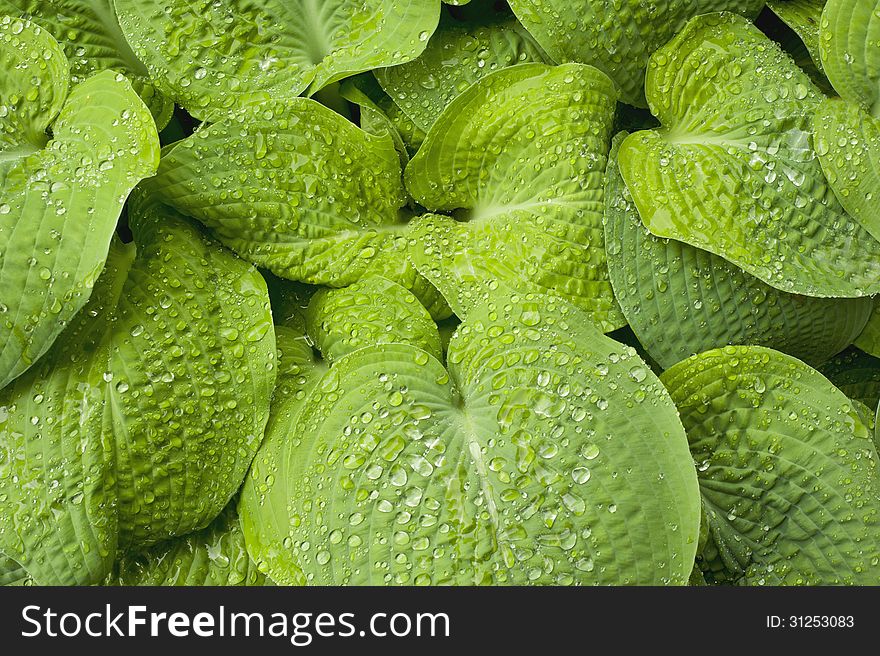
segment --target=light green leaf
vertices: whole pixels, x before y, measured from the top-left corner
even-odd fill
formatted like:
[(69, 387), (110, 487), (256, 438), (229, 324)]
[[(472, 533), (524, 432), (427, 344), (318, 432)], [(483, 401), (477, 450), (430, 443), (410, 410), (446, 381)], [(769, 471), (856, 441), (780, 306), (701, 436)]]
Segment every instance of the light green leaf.
[(296, 96), (305, 91), (311, 93), (350, 75), (375, 68), (403, 63), (417, 57), (424, 49), (439, 20), (440, 4), (437, 0), (221, 0), (172, 0), (162, 3), (149, 0), (114, 0), (124, 34), (141, 60), (145, 62), (157, 86), (199, 119), (228, 113), (247, 104)]
[(828, 186), (811, 145), (811, 118), (821, 97), (806, 75), (773, 43), (742, 17), (716, 14), (698, 17), (650, 59), (646, 93), (654, 114), (661, 120), (663, 128), (631, 134), (620, 148), (619, 167), (646, 227), (656, 236), (680, 240), (720, 256), (773, 287), (792, 293), (824, 297), (858, 297), (880, 292), (880, 245), (844, 212)]
[(0, 392), (0, 550), (20, 563), (39, 584), (84, 584), (101, 582), (113, 563), (117, 542), (117, 524), (113, 445), (104, 428), (105, 385), (103, 379), (109, 361), (108, 348), (103, 344), (114, 307), (134, 256), (134, 249), (113, 240), (103, 274), (89, 302), (65, 330), (63, 337), (37, 364)]
[(864, 106), (874, 118), (880, 118), (880, 0), (828, 0), (821, 18), (820, 52), (825, 73), (837, 92), (846, 100)]
[[(583, 583), (686, 584), (692, 568), (700, 519), (695, 474), (676, 413), (663, 387), (632, 350), (599, 334), (585, 313), (566, 303), (530, 296), (476, 306), (449, 345), (448, 369), (428, 353), (411, 344), (385, 344), (362, 348), (340, 358), (313, 388), (284, 436), (283, 473), (264, 494), (273, 501), (286, 564), (277, 576), (311, 584), (570, 584)], [(270, 434), (255, 463), (273, 440)]]
[(795, 359), (762, 347), (728, 347), (698, 355), (666, 371), (661, 378), (679, 408), (697, 468), (710, 538), (697, 560), (709, 582), (761, 585), (875, 584), (880, 576), (880, 478), (877, 471), (877, 454), (868, 431), (851, 402), (822, 375)]
[[(409, 153), (407, 147), (396, 125), (378, 104), (378, 97), (385, 96), (372, 74), (367, 73), (345, 80), (340, 86), (340, 94), (345, 100), (358, 106), (360, 119), (359, 125), (365, 132), (378, 136), (389, 134), (399, 155), (401, 169), (409, 163)], [(369, 93), (364, 89), (369, 86), (373, 87), (373, 94)]]
[(23, 565), (39, 584), (88, 584), (104, 580), (117, 554), (202, 528), (219, 513), (239, 487), (262, 436), (275, 377), (275, 347), (266, 287), (257, 271), (200, 234), (194, 226), (167, 210), (133, 214), (136, 247), (115, 245), (92, 299), (48, 354), (0, 393), (0, 457), (0, 549)]
[(651, 54), (676, 35), (691, 17), (720, 10), (735, 11), (754, 19), (765, 4), (765, 0), (664, 0), (648, 2), (641, 0), (508, 0), (511, 8), (522, 23), (549, 55), (557, 62), (580, 62), (593, 65), (609, 75), (620, 90), (622, 101), (632, 105), (644, 106), (645, 67)]
[(820, 52), (820, 25), (822, 12), (827, 0), (770, 0), (767, 4), (778, 17), (800, 37), (807, 49), (814, 64), (821, 70), (822, 66)]
[(516, 20), (504, 20), (485, 25), (475, 25), (450, 20), (441, 22), (441, 26), (431, 39), (424, 53), (412, 62), (379, 70), (375, 74), (384, 89), (391, 98), (421, 130), (427, 132), (451, 101), (475, 82), (496, 70), (525, 62), (544, 62), (546, 58), (532, 38)]
[(453, 211), (467, 222), (430, 214), (412, 225), (409, 254), (417, 269), (442, 292), (457, 315), (463, 317), (494, 286), (500, 284), (521, 292), (554, 293), (586, 309), (593, 320), (607, 332), (625, 324), (613, 295), (607, 271), (602, 225), (604, 173), (615, 107), (615, 93), (610, 80), (596, 69), (576, 63), (553, 67), (537, 64), (524, 64), (497, 71), (468, 88), (448, 106), (405, 171), (406, 187), (417, 201), (431, 211)]
[(816, 112), (814, 122), (816, 151), (823, 170), (839, 202), (854, 219), (876, 239), (880, 239), (880, 117), (871, 117), (860, 105), (839, 99), (825, 99)]
[(259, 572), (246, 551), (244, 537), (234, 503), (219, 515), (208, 527), (185, 536), (161, 543), (143, 552), (126, 556), (117, 563), (115, 571), (106, 584), (132, 586), (253, 586), (266, 584), (266, 576)]
[(617, 299), (630, 325), (649, 353), (665, 369), (693, 354), (732, 344), (748, 344), (772, 347), (814, 364), (819, 364), (847, 347), (865, 326), (872, 309), (872, 299), (822, 299), (794, 295), (772, 288), (720, 257), (682, 242), (654, 237), (645, 227), (617, 168), (616, 149), (624, 136), (623, 132), (616, 137), (609, 162), (605, 190), (606, 205), (605, 224), (609, 271)]
[(262, 439), (275, 379), (275, 343), (266, 285), (257, 271), (199, 233), (195, 226), (166, 210), (148, 213), (135, 224), (135, 239), (140, 245), (138, 257), (127, 278), (117, 309), (111, 337), (110, 380), (105, 390), (116, 448), (120, 546), (144, 545), (205, 526), (225, 506), (239, 486)]
[(386, 343), (409, 343), (422, 349), (436, 358), (442, 358), (440, 336), (436, 325), (427, 311), (409, 291), (394, 283), (381, 278), (371, 277), (344, 289), (319, 291), (312, 298), (306, 314), (308, 332), (329, 364), (356, 349)]
[(174, 103), (157, 91), (150, 80), (146, 67), (138, 60), (122, 33), (111, 0), (0, 0), (0, 13), (25, 14), (53, 35), (62, 47), (70, 63), (71, 82), (76, 85), (98, 71), (113, 70), (125, 74), (135, 90), (150, 110), (159, 129), (165, 127), (170, 119), (174, 108)]
[(835, 357), (821, 367), (820, 372), (850, 398), (863, 403), (870, 408), (875, 408), (880, 402), (880, 359), (856, 348), (850, 348)]
[(880, 301), (875, 298), (873, 311), (864, 329), (856, 339), (854, 345), (866, 352), (876, 357), (880, 357)]
[(147, 182), (147, 188), (170, 205), (207, 225), (218, 239), (246, 259), (287, 279), (337, 287), (349, 285), (369, 275), (380, 275), (412, 289), (436, 316), (449, 313), (439, 293), (415, 270), (405, 257), (407, 217), (398, 155), (389, 136), (368, 134), (331, 110), (310, 99), (297, 98), (281, 103), (271, 103), (241, 111), (229, 118), (202, 129), (165, 152), (156, 177)]
[(292, 444), (291, 439), (309, 391), (315, 386), (327, 369), (325, 364), (317, 359), (303, 332), (286, 326), (276, 326), (279, 355), (278, 377), (265, 437), (242, 488), (239, 505), (242, 528), (248, 552), (261, 571), (270, 574), (273, 581), (281, 585), (299, 585), (304, 582), (290, 548), (289, 521), (287, 487), (290, 481), (297, 480), (298, 459), (291, 457)]
[(75, 87), (67, 98), (68, 66), (61, 49), (48, 33), (30, 22), (0, 17), (0, 58), (4, 72), (0, 90), (0, 311), (0, 388), (27, 369), (48, 350), (65, 326), (86, 303), (107, 256), (110, 239), (127, 194), (140, 179), (153, 173), (158, 163), (158, 136), (151, 116), (123, 76), (105, 70)]

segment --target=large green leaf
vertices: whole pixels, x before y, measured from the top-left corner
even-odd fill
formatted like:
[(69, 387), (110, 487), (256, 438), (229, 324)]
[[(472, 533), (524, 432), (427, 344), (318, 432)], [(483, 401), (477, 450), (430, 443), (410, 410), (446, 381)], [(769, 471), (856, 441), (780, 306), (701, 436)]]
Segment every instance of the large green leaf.
[(820, 50), (823, 67), (834, 88), (845, 100), (862, 105), (876, 118), (880, 117), (880, 41), (880, 0), (827, 0), (821, 19)]
[(275, 377), (275, 347), (266, 287), (259, 273), (168, 210), (136, 215), (133, 225), (137, 249), (115, 245), (94, 296), (49, 353), (37, 365), (0, 392), (0, 457), (0, 550), (16, 560), (41, 584), (95, 583), (104, 579), (117, 553), (203, 528), (219, 513), (239, 487), (262, 436)]
[(816, 111), (816, 149), (824, 171), (842, 206), (875, 238), (880, 239), (880, 0), (829, 0), (822, 15), (821, 32), (821, 54), (831, 83), (844, 100), (826, 100)]
[(769, 0), (768, 5), (778, 17), (800, 37), (808, 51), (814, 64), (821, 68), (820, 43), (820, 25), (822, 12), (827, 0)]
[(543, 62), (546, 58), (527, 31), (515, 20), (493, 22), (487, 25), (471, 25), (450, 20), (442, 23), (423, 53), (413, 62), (378, 70), (376, 76), (384, 89), (392, 99), (414, 122), (419, 128), (427, 132), (451, 101), (475, 82), (498, 69), (526, 62)]
[(68, 96), (68, 64), (60, 47), (47, 32), (27, 21), (0, 17), (0, 60), (3, 72), (0, 81), (0, 306), (0, 388), (26, 370), (48, 350), (61, 331), (87, 301), (107, 256), (110, 240), (126, 196), (139, 180), (153, 172), (158, 162), (158, 138), (151, 115), (121, 74), (104, 71), (77, 85)]
[(25, 14), (51, 33), (62, 47), (70, 63), (71, 82), (76, 85), (97, 71), (114, 70), (125, 74), (138, 94), (149, 108), (159, 128), (163, 128), (170, 120), (174, 105), (167, 97), (157, 91), (150, 80), (147, 69), (134, 55), (119, 26), (111, 0), (0, 0), (0, 12), (12, 14)]
[(198, 118), (223, 114), (247, 104), (276, 98), (293, 97), (307, 90), (312, 93), (351, 74), (410, 61), (423, 51), (439, 20), (440, 2), (433, 0), (199, 0), (114, 0), (124, 34), (141, 60), (145, 62), (158, 87)]
[(403, 209), (406, 202), (398, 155), (389, 135), (370, 135), (326, 107), (310, 99), (298, 98), (281, 103), (269, 103), (245, 110), (201, 130), (165, 152), (156, 177), (147, 182), (148, 189), (170, 205), (206, 224), (217, 238), (245, 258), (287, 279), (343, 287), (369, 275), (380, 275), (412, 289), (435, 314), (445, 314), (445, 304), (435, 289), (405, 259), (407, 218)]
[(325, 358), (330, 363), (359, 348), (402, 341), (418, 346), (436, 358), (442, 358), (440, 336), (436, 325), (428, 313), (415, 296), (399, 285), (381, 278), (371, 277), (344, 289), (319, 291), (312, 298), (306, 314), (306, 324), (308, 332)]
[[(634, 351), (599, 334), (584, 312), (564, 302), (530, 296), (499, 299), (474, 308), (449, 345), (448, 369), (427, 352), (409, 343), (370, 345), (343, 356), (315, 383), (294, 417), (284, 411), (286, 432), (269, 434), (254, 464), (264, 464), (263, 451), (277, 449), (273, 480), (251, 472), (256, 485), (264, 485), (262, 510), (276, 522), (269, 572), (273, 580), (315, 584), (563, 584), (584, 583), (685, 584), (689, 578), (697, 542), (699, 507), (695, 473), (677, 415), (663, 387)], [(288, 396), (276, 396), (276, 402), (293, 403)]]
[(291, 550), (292, 540), (289, 533), (290, 518), (287, 491), (288, 481), (294, 480), (296, 460), (291, 458), (291, 449), (295, 446), (290, 439), (299, 420), (299, 414), (306, 401), (307, 395), (326, 371), (326, 365), (316, 357), (303, 331), (283, 326), (276, 326), (279, 355), (278, 378), (264, 440), (254, 460), (243, 486), (239, 504), (239, 512), (247, 550), (261, 572), (270, 574), (272, 580), (282, 585), (295, 585), (303, 583), (299, 568)]
[(821, 363), (850, 345), (866, 324), (872, 310), (872, 299), (820, 299), (788, 294), (767, 285), (720, 257), (682, 242), (654, 237), (645, 227), (618, 170), (615, 155), (624, 133), (616, 136), (608, 166), (605, 194), (606, 205), (605, 224), (609, 271), (617, 299), (630, 325), (648, 352), (665, 369), (691, 355), (726, 345), (746, 344), (768, 346), (815, 364)]
[(259, 572), (246, 551), (244, 537), (234, 503), (221, 513), (208, 527), (182, 537), (163, 542), (143, 552), (126, 556), (117, 563), (114, 574), (104, 583), (131, 586), (214, 586), (263, 585), (266, 581), (266, 576)]
[(644, 107), (644, 84), (646, 64), (650, 55), (675, 35), (692, 16), (723, 10), (739, 12), (751, 18), (756, 16), (765, 4), (763, 0), (508, 0), (517, 17), (547, 52), (558, 62), (580, 62), (593, 65), (608, 74), (618, 87), (624, 102)]
[(611, 81), (595, 68), (575, 63), (554, 67), (538, 64), (523, 64), (498, 71), (480, 80), (452, 101), (434, 125), (424, 144), (405, 171), (406, 187), (417, 201), (432, 211), (454, 211), (467, 222), (430, 214), (412, 225), (410, 256), (415, 266), (442, 292), (457, 315), (463, 317), (492, 287), (500, 283), (521, 292), (555, 293), (587, 310), (593, 320), (607, 332), (625, 324), (613, 295), (607, 271), (602, 225), (604, 172), (614, 115), (615, 92)]
[(746, 585), (837, 584), (876, 584), (880, 575), (880, 477), (877, 470), (877, 454), (870, 435), (852, 403), (822, 375), (795, 359), (762, 347), (728, 347), (698, 355), (668, 370), (661, 378), (679, 408), (698, 473), (710, 538), (697, 560), (708, 581)]
[(621, 145), (619, 168), (645, 224), (654, 235), (680, 240), (717, 254), (775, 288), (809, 296), (858, 297), (880, 292), (880, 244), (846, 214), (829, 187), (811, 145), (811, 119), (821, 97), (807, 76), (773, 43), (742, 17), (714, 13), (694, 19), (671, 42), (652, 57), (647, 78), (647, 97), (663, 128), (635, 133)]

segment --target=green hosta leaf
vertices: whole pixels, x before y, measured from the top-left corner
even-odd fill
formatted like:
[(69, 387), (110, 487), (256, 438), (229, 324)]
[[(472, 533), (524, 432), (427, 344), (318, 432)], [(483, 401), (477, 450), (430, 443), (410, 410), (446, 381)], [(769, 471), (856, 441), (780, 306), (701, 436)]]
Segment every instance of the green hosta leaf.
[(852, 403), (822, 375), (795, 359), (762, 347), (728, 347), (702, 354), (670, 368), (661, 378), (679, 408), (697, 467), (710, 538), (697, 560), (708, 581), (748, 585), (815, 584), (875, 584), (880, 576), (880, 482), (877, 470), (877, 454), (869, 434)]
[(605, 0), (509, 0), (509, 4), (518, 18), (550, 56), (557, 62), (577, 61), (593, 65), (609, 75), (621, 91), (621, 99), (628, 104), (644, 106), (644, 90), (645, 68), (651, 54), (675, 35), (691, 17), (710, 12), (725, 10), (739, 12), (751, 18), (756, 16), (765, 4), (763, 0)]
[(473, 83), (498, 69), (526, 62), (543, 62), (546, 58), (527, 31), (514, 19), (487, 25), (472, 26), (451, 21), (445, 22), (431, 39), (424, 53), (412, 62), (378, 70), (376, 76), (384, 89), (422, 131), (427, 132), (450, 102)]
[[(731, 344), (767, 345), (817, 365), (848, 346), (864, 327), (872, 310), (872, 299), (826, 299), (797, 296), (772, 288), (718, 256), (682, 242), (654, 237), (645, 227), (618, 170), (613, 146), (606, 181), (606, 205), (605, 224), (609, 269), (616, 296), (628, 321), (649, 353), (665, 369), (693, 354)], [(625, 135), (621, 134), (614, 139), (617, 146)]]
[(29, 22), (3, 17), (0, 21), (0, 58), (4, 72), (0, 90), (0, 317), (0, 388), (29, 368), (48, 349), (67, 324), (87, 301), (107, 255), (110, 239), (127, 194), (138, 181), (153, 172), (158, 162), (158, 139), (152, 117), (121, 74), (104, 71), (79, 84), (67, 96), (68, 66), (60, 47), (46, 31)]
[(409, 343), (422, 349), (436, 358), (442, 358), (440, 336), (436, 325), (427, 311), (410, 292), (393, 282), (373, 277), (339, 290), (321, 290), (312, 297), (306, 316), (307, 331), (330, 364), (356, 349), (384, 343)]
[(693, 467), (676, 413), (663, 387), (633, 351), (599, 334), (583, 311), (561, 302), (530, 296), (475, 307), (450, 344), (447, 369), (430, 354), (411, 344), (385, 344), (362, 348), (338, 359), (313, 388), (282, 436), (269, 435), (255, 463), (272, 444), (282, 442), (281, 471), (262, 494), (271, 501), (277, 523), (276, 556), (283, 552), (287, 564), (268, 570), (273, 579), (320, 584), (459, 584), (686, 583), (692, 568), (699, 523), (699, 503)]
[(587, 310), (593, 320), (608, 332), (625, 324), (613, 295), (607, 271), (602, 225), (604, 172), (614, 114), (615, 92), (609, 78), (594, 68), (574, 63), (552, 68), (541, 64), (523, 64), (498, 71), (477, 82), (454, 100), (435, 123), (425, 143), (407, 167), (405, 177), (408, 190), (417, 201), (432, 211), (463, 210), (464, 223), (438, 215), (425, 216), (412, 226), (410, 256), (414, 264), (445, 296), (456, 313), (462, 317), (497, 283), (521, 291), (557, 294)]
[(26, 14), (52, 35), (62, 47), (70, 63), (71, 82), (76, 85), (97, 71), (114, 70), (125, 74), (138, 94), (150, 110), (160, 130), (169, 122), (174, 108), (173, 102), (157, 91), (150, 80), (147, 69), (134, 55), (119, 26), (111, 0), (0, 0), (0, 12), (12, 14)]
[(298, 477), (299, 457), (292, 457), (292, 436), (309, 391), (315, 386), (327, 369), (325, 364), (316, 359), (303, 331), (278, 325), (276, 329), (279, 354), (278, 377), (265, 437), (243, 486), (239, 504), (239, 511), (247, 550), (262, 572), (270, 574), (272, 580), (282, 585), (298, 585), (304, 582), (290, 548), (292, 541), (289, 534), (288, 485)]
[(854, 345), (866, 352), (876, 357), (880, 358), (880, 302), (876, 297), (873, 311), (865, 327), (859, 336), (855, 340)]
[(828, 0), (821, 18), (821, 57), (825, 73), (837, 92), (846, 100), (862, 105), (876, 118), (880, 118), (880, 0)]
[(249, 0), (172, 0), (162, 3), (149, 0), (114, 0), (124, 34), (161, 89), (198, 118), (221, 114), (251, 103), (299, 95), (303, 91), (313, 92), (350, 75), (375, 68), (405, 63), (422, 53), (439, 20), (440, 3), (435, 0)]
[(104, 579), (118, 551), (138, 548), (206, 526), (221, 510), (238, 488), (262, 437), (275, 376), (275, 347), (266, 287), (258, 273), (169, 211), (135, 215), (134, 233), (137, 250), (116, 244), (93, 297), (49, 353), (37, 365), (0, 393), (0, 501), (0, 549), (23, 565), (39, 584), (95, 583)]
[(880, 358), (873, 356), (854, 347), (843, 352), (822, 366), (821, 373), (825, 376), (850, 398), (863, 403), (870, 408), (876, 408), (880, 402)]
[(212, 586), (263, 585), (266, 581), (266, 576), (259, 572), (246, 551), (243, 531), (234, 505), (230, 505), (208, 527), (188, 535), (161, 543), (143, 552), (127, 556), (118, 563), (114, 574), (107, 583), (131, 586)]
[(275, 344), (265, 282), (257, 271), (200, 234), (195, 226), (167, 211), (148, 214), (136, 225), (135, 239), (141, 245), (136, 263), (130, 271), (117, 308), (111, 337), (110, 381), (106, 395), (116, 448), (120, 544), (137, 546), (200, 528), (221, 511), (240, 484), (262, 437), (275, 378)]
[(853, 218), (876, 239), (880, 239), (880, 116), (872, 117), (859, 105), (839, 99), (827, 99), (819, 107), (815, 116), (815, 147), (824, 172), (840, 203)]
[(822, 12), (827, 0), (771, 0), (767, 3), (774, 13), (800, 37), (807, 49), (814, 64), (821, 69), (820, 42), (820, 24)]
[(620, 146), (619, 167), (645, 225), (654, 235), (680, 240), (718, 255), (775, 288), (809, 296), (858, 297), (880, 292), (880, 244), (847, 216), (827, 184), (810, 142), (811, 117), (821, 98), (807, 76), (773, 43), (742, 17), (716, 14), (695, 18), (676, 38), (652, 57), (647, 78), (647, 97), (663, 128), (633, 134)]
[[(344, 81), (340, 86), (340, 94), (345, 100), (358, 106), (360, 117), (359, 126), (366, 132), (380, 137), (384, 134), (390, 135), (398, 154), (401, 167), (405, 167), (409, 161), (409, 154), (407, 146), (394, 122), (381, 108), (378, 103), (380, 97), (385, 95), (371, 74), (366, 73)], [(368, 93), (364, 87), (373, 87), (373, 93)]]
[(219, 240), (248, 260), (284, 278), (315, 284), (347, 286), (369, 275), (381, 275), (412, 289), (435, 314), (444, 315), (446, 306), (435, 289), (405, 259), (407, 219), (402, 210), (406, 202), (398, 155), (389, 136), (370, 135), (315, 101), (299, 98), (247, 109), (201, 130), (165, 152), (156, 177), (147, 182), (148, 188), (173, 207), (205, 223)]

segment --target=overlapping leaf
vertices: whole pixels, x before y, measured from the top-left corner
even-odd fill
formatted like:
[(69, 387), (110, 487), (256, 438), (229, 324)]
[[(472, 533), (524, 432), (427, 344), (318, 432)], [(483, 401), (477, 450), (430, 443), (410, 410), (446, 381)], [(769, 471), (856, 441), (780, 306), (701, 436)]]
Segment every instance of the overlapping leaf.
[(827, 0), (769, 0), (768, 5), (779, 18), (799, 36), (807, 49), (814, 64), (821, 69), (820, 42), (820, 25), (822, 12)]
[(401, 179), (399, 158), (389, 134), (370, 135), (314, 100), (300, 98), (249, 108), (204, 129), (166, 151), (157, 174), (146, 187), (168, 204), (206, 224), (219, 240), (248, 260), (286, 278), (314, 284), (345, 286), (375, 273), (413, 290), (437, 316), (447, 312), (440, 294), (406, 260), (406, 196)]
[(274, 378), (275, 346), (265, 284), (255, 270), (201, 235), (193, 225), (169, 211), (139, 215), (134, 227), (137, 250), (116, 243), (95, 294), (52, 350), (33, 368), (0, 393), (0, 550), (21, 563), (39, 584), (95, 583), (104, 579), (117, 554), (200, 528), (221, 512), (239, 486), (262, 437)]
[(46, 31), (25, 20), (4, 17), (0, 21), (0, 186), (0, 388), (27, 369), (48, 350), (65, 326), (86, 303), (107, 256), (110, 240), (127, 194), (139, 180), (153, 172), (158, 162), (158, 135), (149, 112), (121, 74), (105, 71), (83, 81), (68, 94), (69, 67), (61, 48)]
[(52, 34), (62, 47), (70, 63), (71, 83), (78, 84), (97, 71), (114, 70), (125, 74), (132, 86), (150, 110), (160, 130), (168, 123), (174, 108), (174, 103), (155, 89), (145, 66), (135, 56), (123, 35), (116, 16), (112, 0), (0, 0), (0, 13), (27, 15)]
[(514, 290), (556, 294), (586, 309), (595, 322), (608, 332), (625, 324), (615, 300), (608, 277), (602, 227), (604, 174), (616, 98), (612, 83), (604, 74), (589, 66), (574, 64), (552, 67), (539, 64), (525, 64), (497, 71), (474, 84), (452, 102), (435, 123), (424, 144), (405, 170), (407, 188), (416, 200), (431, 211), (457, 212), (466, 222), (439, 215), (422, 216), (412, 227), (410, 256), (417, 269), (442, 292), (458, 316), (463, 317), (495, 285), (502, 284)]
[(305, 317), (308, 332), (327, 361), (332, 364), (335, 360), (359, 348), (384, 343), (393, 343), (405, 336), (405, 341), (419, 347), (437, 359), (442, 357), (440, 338), (437, 327), (428, 313), (413, 295), (401, 286), (381, 278), (372, 277), (341, 290), (323, 290), (316, 293), (312, 298)]
[(250, 103), (314, 92), (349, 75), (375, 68), (403, 63), (422, 53), (439, 20), (440, 3), (436, 0), (220, 0), (168, 0), (114, 0), (124, 34), (141, 60), (146, 64), (158, 87), (198, 118), (221, 115)]
[(509, 4), (518, 18), (556, 62), (580, 62), (593, 65), (610, 76), (620, 90), (622, 101), (644, 107), (644, 90), (645, 68), (651, 54), (675, 35), (691, 17), (722, 10), (739, 12), (751, 18), (755, 17), (765, 4), (765, 0), (656, 0), (649, 2), (642, 0), (510, 0)]
[(775, 45), (746, 20), (732, 15), (715, 14), (697, 18), (651, 58), (647, 80), (647, 95), (654, 114), (661, 120), (663, 128), (631, 134), (620, 148), (619, 167), (645, 225), (655, 235), (679, 240), (717, 254), (778, 290), (812, 296), (860, 297), (880, 292), (880, 244), (845, 213), (829, 187), (811, 145), (811, 118), (821, 98), (807, 76)]
[(600, 335), (583, 312), (568, 304), (537, 297), (503, 299), (474, 308), (449, 345), (448, 368), (420, 347), (404, 342), (365, 346), (337, 359), (327, 372), (307, 382), (300, 369), (294, 384), (311, 389), (301, 401), (298, 394), (276, 394), (272, 415), (277, 434), (270, 430), (257, 458), (242, 500), (242, 517), (251, 517), (261, 540), (254, 556), (277, 582), (324, 584), (458, 584), (687, 583), (700, 522), (695, 477), (680, 424), (665, 390), (631, 349)]
[(870, 435), (852, 403), (824, 377), (796, 359), (762, 347), (728, 347), (698, 355), (666, 371), (661, 378), (679, 408), (697, 467), (709, 537), (697, 560), (708, 581), (743, 585), (874, 584), (880, 576), (880, 481), (877, 469), (877, 453)]
[(107, 583), (130, 586), (231, 586), (242, 585), (253, 586), (266, 584), (266, 578), (249, 558), (235, 505), (230, 505), (208, 527), (185, 536), (161, 543), (143, 552), (127, 556), (117, 563), (115, 571)]
[(646, 229), (617, 168), (617, 148), (624, 137), (623, 133), (616, 137), (607, 171), (605, 228), (609, 270), (616, 297), (630, 325), (648, 352), (662, 367), (667, 368), (693, 354), (732, 344), (751, 344), (771, 347), (815, 364), (821, 363), (850, 345), (866, 324), (872, 310), (872, 299), (823, 299), (792, 295), (769, 286), (716, 255), (682, 242), (655, 237)]
[(831, 83), (843, 99), (827, 100), (820, 105), (815, 115), (816, 149), (823, 169), (842, 206), (875, 238), (880, 239), (880, 0), (829, 0), (822, 15), (821, 30), (821, 57)]
[(451, 101), (476, 81), (501, 68), (527, 62), (545, 62), (545, 56), (529, 34), (516, 20), (496, 21), (486, 25), (472, 25), (451, 21), (441, 22), (441, 27), (431, 39), (424, 53), (411, 62), (377, 71), (378, 80), (391, 98), (413, 121), (422, 130), (427, 132)]

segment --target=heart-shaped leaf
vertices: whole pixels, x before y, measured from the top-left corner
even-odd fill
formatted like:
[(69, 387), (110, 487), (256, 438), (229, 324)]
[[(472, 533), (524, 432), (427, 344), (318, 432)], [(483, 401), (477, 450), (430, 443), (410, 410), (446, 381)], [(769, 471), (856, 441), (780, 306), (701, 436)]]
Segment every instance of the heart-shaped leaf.
[(255, 270), (199, 233), (195, 227), (169, 210), (135, 214), (134, 230), (137, 249), (114, 242), (109, 261), (90, 301), (64, 333), (64, 338), (39, 363), (0, 393), (0, 550), (21, 563), (39, 584), (89, 584), (104, 580), (117, 554), (204, 527), (222, 510), (240, 485), (263, 436), (275, 374), (275, 345), (265, 283)]
[(815, 364), (821, 363), (850, 345), (866, 324), (872, 310), (872, 299), (824, 299), (792, 295), (769, 286), (718, 256), (685, 243), (653, 236), (645, 227), (618, 170), (616, 159), (617, 148), (626, 134), (622, 133), (615, 138), (608, 167), (605, 194), (606, 205), (605, 224), (609, 271), (617, 299), (630, 325), (649, 354), (665, 369), (693, 354), (728, 345), (749, 344), (771, 347)]
[(414, 344), (394, 343), (363, 347), (340, 358), (311, 385), (306, 399), (276, 394), (272, 415), (279, 417), (254, 462), (263, 469), (248, 478), (260, 493), (242, 498), (242, 505), (261, 520), (261, 549), (252, 555), (276, 581), (318, 584), (571, 584), (576, 583), (685, 584), (690, 574), (700, 518), (695, 475), (677, 415), (663, 387), (632, 350), (599, 334), (583, 311), (563, 302), (532, 296), (494, 301), (474, 308), (449, 345), (448, 367)]
[(763, 347), (745, 346), (709, 351), (676, 365), (661, 376), (679, 409), (698, 473), (709, 538), (697, 561), (709, 582), (761, 585), (875, 584), (880, 576), (880, 477), (877, 470), (877, 453), (870, 434), (852, 403), (822, 375), (795, 359)]
[(495, 72), (476, 83), (452, 101), (434, 125), (425, 143), (405, 170), (407, 189), (418, 202), (432, 211), (456, 211), (466, 222), (431, 214), (412, 224), (410, 256), (417, 269), (442, 292), (460, 318), (499, 283), (518, 291), (557, 294), (587, 310), (593, 321), (607, 331), (621, 327), (625, 322), (613, 296), (607, 270), (602, 225), (604, 172), (614, 115), (615, 93), (611, 81), (597, 69), (577, 63), (554, 67), (539, 64), (523, 64)]
[(771, 286), (786, 292), (823, 297), (860, 297), (880, 292), (880, 244), (844, 212), (828, 185), (811, 144), (812, 115), (821, 98), (809, 79), (777, 46), (743, 18), (725, 13), (694, 18), (671, 42), (652, 57), (647, 78), (647, 97), (663, 128), (633, 134), (620, 146), (619, 167), (645, 225), (654, 235), (683, 241), (721, 256)]
[(403, 63), (417, 57), (424, 49), (439, 20), (440, 3), (436, 0), (255, 0), (169, 0), (163, 3), (150, 0), (114, 0), (123, 32), (140, 59), (146, 64), (158, 87), (198, 118), (227, 113), (248, 104), (278, 98), (293, 97), (305, 91), (312, 93), (349, 75), (376, 68)]

